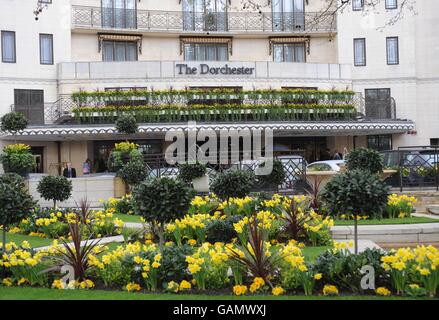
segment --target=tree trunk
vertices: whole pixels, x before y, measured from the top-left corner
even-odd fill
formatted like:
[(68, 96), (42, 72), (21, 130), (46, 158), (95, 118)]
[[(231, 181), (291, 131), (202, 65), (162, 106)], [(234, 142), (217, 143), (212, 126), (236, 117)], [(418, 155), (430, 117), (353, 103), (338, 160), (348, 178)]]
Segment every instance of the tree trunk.
[(164, 239), (164, 224), (162, 221), (159, 225), (159, 241), (160, 251), (163, 258)]
[(53, 200), (54, 206), (54, 210), (56, 210), (56, 200)]
[(358, 255), (358, 223), (358, 217), (356, 214), (354, 217), (354, 246), (355, 254)]

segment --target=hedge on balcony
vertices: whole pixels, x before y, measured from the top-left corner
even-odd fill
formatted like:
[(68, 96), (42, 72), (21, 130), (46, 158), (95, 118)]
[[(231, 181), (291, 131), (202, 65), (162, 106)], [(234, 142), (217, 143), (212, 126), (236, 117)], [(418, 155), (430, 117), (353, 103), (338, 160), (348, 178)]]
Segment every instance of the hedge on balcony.
[(352, 91), (339, 91), (333, 90), (329, 91), (319, 90), (264, 90), (242, 91), (231, 89), (214, 89), (209, 91), (203, 90), (178, 90), (155, 91), (140, 90), (118, 91), (101, 91), (87, 92), (83, 91), (72, 94), (72, 99), (78, 107), (93, 107), (117, 105), (139, 105), (139, 102), (149, 105), (181, 105), (201, 103), (208, 101), (212, 104), (217, 103), (233, 103), (237, 101), (241, 101), (245, 104), (276, 105), (287, 103), (292, 104), (307, 104), (332, 105), (353, 104), (356, 94)]
[(313, 104), (306, 105), (300, 104), (299, 105), (291, 104), (278, 106), (274, 105), (252, 105), (222, 104), (219, 105), (160, 106), (149, 105), (139, 106), (121, 106), (117, 107), (113, 106), (103, 107), (80, 107), (73, 110), (74, 116), (78, 123), (113, 123), (120, 115), (130, 114), (135, 116), (137, 121), (143, 123), (175, 122), (199, 121), (197, 122), (260, 121), (292, 121), (349, 120), (355, 118), (356, 114), (355, 105), (349, 104), (333, 105), (333, 106)]

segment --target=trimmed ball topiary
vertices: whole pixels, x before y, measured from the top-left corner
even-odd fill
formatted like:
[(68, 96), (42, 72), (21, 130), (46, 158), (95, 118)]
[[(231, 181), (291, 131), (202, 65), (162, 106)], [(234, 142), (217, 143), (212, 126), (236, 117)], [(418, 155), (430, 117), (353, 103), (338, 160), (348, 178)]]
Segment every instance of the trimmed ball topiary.
[(365, 170), (370, 172), (373, 174), (382, 172), (384, 168), (383, 156), (378, 152), (374, 150), (365, 148), (359, 148), (353, 150), (349, 152), (346, 158), (346, 165), (348, 170)]
[(145, 164), (141, 159), (135, 159), (130, 161), (126, 164), (117, 172), (117, 176), (121, 178), (125, 183), (131, 186), (137, 185), (146, 179), (148, 175), (148, 170)]
[(28, 121), (26, 117), (21, 113), (15, 112), (11, 112), (6, 114), (1, 118), (1, 131), (5, 132), (9, 132), (13, 134), (14, 134), (25, 129), (28, 125)]
[(180, 165), (179, 168), (179, 174), (178, 176), (183, 182), (190, 183), (195, 179), (203, 177), (206, 174), (207, 170), (206, 166), (201, 163), (198, 162), (194, 163), (185, 163)]
[(376, 175), (370, 174), (370, 171), (358, 170), (354, 170), (345, 172), (336, 176), (330, 181), (325, 186), (321, 193), (321, 198), (328, 213), (333, 216), (348, 215), (368, 216), (374, 218), (381, 218), (386, 209), (389, 190), (388, 186)]
[(255, 177), (253, 171), (226, 171), (225, 173), (219, 174), (211, 184), (211, 191), (214, 193), (220, 198), (224, 200), (227, 200), (232, 197), (243, 198), (249, 194), (253, 186), (255, 181)]
[(117, 119), (116, 124), (116, 128), (119, 133), (131, 135), (136, 134), (138, 131), (138, 126), (136, 118), (132, 115), (122, 115)]
[(158, 224), (159, 228), (158, 233), (160, 237), (160, 246), (163, 251), (164, 235), (164, 225), (175, 220), (185, 216), (195, 193), (193, 189), (189, 188), (181, 181), (166, 177), (164, 178), (158, 178), (138, 184), (134, 189), (132, 195), (135, 214), (143, 217), (146, 221)]
[(0, 225), (3, 225), (3, 249), (5, 244), (5, 236), (6, 228), (10, 225), (19, 222), (26, 217), (29, 213), (36, 205), (36, 203), (26, 190), (23, 178), (16, 174), (12, 173), (8, 173), (0, 176)]
[(54, 204), (55, 209), (57, 201), (65, 201), (69, 199), (71, 195), (73, 187), (72, 186), (72, 182), (66, 178), (62, 176), (44, 176), (38, 184), (37, 189), (43, 199), (48, 200), (52, 200)]

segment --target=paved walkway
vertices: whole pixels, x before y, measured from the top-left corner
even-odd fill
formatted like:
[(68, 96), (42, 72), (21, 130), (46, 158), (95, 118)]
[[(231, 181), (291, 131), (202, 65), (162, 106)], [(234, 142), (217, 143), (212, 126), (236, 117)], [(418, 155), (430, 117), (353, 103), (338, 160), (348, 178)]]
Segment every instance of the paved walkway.
[[(358, 252), (360, 253), (366, 250), (367, 249), (381, 249), (381, 247), (374, 242), (370, 240), (358, 240)], [(351, 253), (355, 253), (355, 249), (353, 246), (352, 248), (348, 248)], [(351, 240), (347, 241), (336, 241), (339, 242), (350, 242)]]

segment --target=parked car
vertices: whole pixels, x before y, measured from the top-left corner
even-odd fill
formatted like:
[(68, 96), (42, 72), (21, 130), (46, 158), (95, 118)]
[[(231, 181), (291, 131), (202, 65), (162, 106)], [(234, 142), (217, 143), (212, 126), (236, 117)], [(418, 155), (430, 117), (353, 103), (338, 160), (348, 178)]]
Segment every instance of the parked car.
[(307, 171), (334, 171), (338, 172), (342, 170), (342, 169), (345, 165), (345, 161), (343, 160), (329, 160), (325, 161), (320, 161), (312, 163), (307, 166)]

